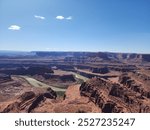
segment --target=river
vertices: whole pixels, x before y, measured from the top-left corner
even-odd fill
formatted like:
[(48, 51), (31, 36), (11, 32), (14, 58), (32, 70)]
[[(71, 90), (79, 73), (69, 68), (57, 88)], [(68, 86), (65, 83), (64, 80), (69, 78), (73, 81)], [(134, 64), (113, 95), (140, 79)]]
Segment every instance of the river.
[[(65, 89), (60, 88), (53, 86), (49, 85), (39, 81), (31, 77), (27, 76), (18, 76), (24, 79), (30, 84), (34, 87), (46, 88), (50, 88), (49, 87), (53, 89), (54, 91), (59, 92), (64, 92), (67, 90)], [(85, 77), (78, 74), (74, 72), (71, 72), (75, 77), (84, 81), (88, 80), (89, 79)]]

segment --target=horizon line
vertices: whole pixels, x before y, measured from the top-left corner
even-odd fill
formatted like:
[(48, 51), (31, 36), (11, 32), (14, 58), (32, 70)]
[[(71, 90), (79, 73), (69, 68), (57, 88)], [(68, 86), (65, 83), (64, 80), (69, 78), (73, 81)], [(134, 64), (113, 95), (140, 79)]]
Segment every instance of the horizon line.
[(39, 52), (74, 52), (79, 53), (77, 52), (81, 52), (85, 53), (83, 52), (88, 53), (113, 53), (128, 54), (150, 54), (150, 53), (138, 52), (126, 52), (112, 51), (86, 51), (88, 50), (80, 51), (75, 51), (67, 50), (69, 51), (65, 50), (60, 50), (62, 51), (54, 50), (0, 50), (0, 52), (18, 52), (22, 53), (20, 52), (24, 53), (27, 52), (25, 53)]

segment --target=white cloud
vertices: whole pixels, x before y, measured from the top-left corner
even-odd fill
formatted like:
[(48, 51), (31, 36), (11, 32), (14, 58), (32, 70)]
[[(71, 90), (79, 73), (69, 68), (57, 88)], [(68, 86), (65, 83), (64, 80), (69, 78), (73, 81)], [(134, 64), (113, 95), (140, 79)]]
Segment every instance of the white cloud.
[(45, 19), (45, 17), (36, 15), (34, 15), (35, 18), (43, 20)]
[(63, 16), (56, 16), (56, 19), (61, 20), (65, 19), (65, 17)]
[(21, 27), (17, 25), (12, 25), (7, 29), (12, 30), (13, 30), (17, 31), (21, 29)]
[(70, 16), (65, 19), (69, 20), (72, 20), (72, 16)]

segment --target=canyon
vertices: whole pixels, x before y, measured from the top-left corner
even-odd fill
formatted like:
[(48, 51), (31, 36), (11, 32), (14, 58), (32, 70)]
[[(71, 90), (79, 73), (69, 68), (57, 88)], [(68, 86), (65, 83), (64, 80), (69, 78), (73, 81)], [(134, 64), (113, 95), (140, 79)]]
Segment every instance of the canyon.
[(22, 112), (27, 113), (38, 112), (42, 113), (46, 112), (63, 113), (61, 112), (82, 113), (149, 113), (150, 111), (150, 54), (140, 54), (120, 53), (98, 52), (28, 52), (28, 55), (0, 55), (0, 112), (7, 113), (18, 113)]

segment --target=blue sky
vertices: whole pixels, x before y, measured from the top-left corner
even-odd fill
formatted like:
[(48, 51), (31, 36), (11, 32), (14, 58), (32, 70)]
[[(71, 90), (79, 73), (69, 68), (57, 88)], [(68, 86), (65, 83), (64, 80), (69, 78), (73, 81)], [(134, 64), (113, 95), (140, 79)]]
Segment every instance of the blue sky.
[(150, 0), (0, 0), (0, 50), (8, 50), (31, 51), (36, 51), (34, 50), (43, 51), (98, 51), (125, 52), (146, 53), (150, 53)]

